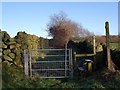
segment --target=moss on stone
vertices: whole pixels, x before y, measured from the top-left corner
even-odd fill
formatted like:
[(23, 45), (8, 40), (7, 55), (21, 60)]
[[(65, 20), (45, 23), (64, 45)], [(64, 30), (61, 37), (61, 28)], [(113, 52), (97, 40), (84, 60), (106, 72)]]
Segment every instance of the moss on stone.
[(14, 59), (15, 58), (15, 54), (14, 53), (10, 53), (8, 54), (10, 58)]
[(2, 48), (7, 48), (7, 45), (4, 44), (4, 42), (2, 42)]
[(7, 55), (3, 55), (3, 59), (10, 61), (13, 61), (13, 59), (12, 59), (8, 56)]
[(10, 49), (6, 49), (8, 50), (4, 50), (3, 53), (5, 55), (9, 54), (11, 51)]

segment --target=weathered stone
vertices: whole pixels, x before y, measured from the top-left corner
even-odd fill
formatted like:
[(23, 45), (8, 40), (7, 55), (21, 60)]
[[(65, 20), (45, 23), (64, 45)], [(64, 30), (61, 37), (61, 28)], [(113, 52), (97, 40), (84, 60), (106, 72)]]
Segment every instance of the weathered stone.
[(10, 35), (5, 31), (2, 31), (2, 41), (8, 41), (6, 40), (10, 39)]
[(0, 52), (0, 56), (2, 56), (2, 52)]
[(7, 48), (7, 44), (6, 46), (2, 41), (2, 48)]
[(3, 55), (3, 59), (10, 61), (14, 61), (8, 56), (6, 55)]
[(15, 45), (10, 45), (9, 47), (10, 49), (14, 49), (15, 47)]
[(17, 42), (6, 42), (7, 45), (13, 45)]
[(6, 49), (8, 50), (4, 50), (3, 53), (5, 55), (9, 54), (11, 51), (10, 49)]
[(11, 57), (10, 58), (14, 59), (15, 58), (15, 54), (13, 53), (12, 53), (7, 54)]
[(15, 41), (14, 38), (10, 38), (10, 42), (14, 42)]

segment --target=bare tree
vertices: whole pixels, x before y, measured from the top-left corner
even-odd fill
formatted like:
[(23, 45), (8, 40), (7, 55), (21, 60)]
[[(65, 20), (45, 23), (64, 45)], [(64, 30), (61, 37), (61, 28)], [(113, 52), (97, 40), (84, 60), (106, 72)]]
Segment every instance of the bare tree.
[(48, 25), (48, 29), (49, 35), (53, 37), (55, 47), (60, 47), (58, 48), (64, 47), (65, 43), (67, 43), (69, 40), (74, 34), (77, 28), (77, 23), (74, 22), (67, 18), (66, 14), (62, 12), (58, 14), (55, 14), (52, 16), (50, 18), (51, 21), (50, 22)]

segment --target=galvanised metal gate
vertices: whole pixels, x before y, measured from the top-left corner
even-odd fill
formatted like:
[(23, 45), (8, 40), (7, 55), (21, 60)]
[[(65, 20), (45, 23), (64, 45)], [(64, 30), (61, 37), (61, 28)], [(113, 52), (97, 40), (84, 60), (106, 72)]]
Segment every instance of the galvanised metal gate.
[(29, 50), (28, 54), (26, 50), (24, 52), (24, 64), (25, 74), (28, 75), (33, 76), (37, 74), (41, 77), (39, 78), (65, 78), (72, 77), (73, 73), (73, 69), (72, 66), (73, 68), (72, 55), (72, 49), (41, 49), (37, 50)]

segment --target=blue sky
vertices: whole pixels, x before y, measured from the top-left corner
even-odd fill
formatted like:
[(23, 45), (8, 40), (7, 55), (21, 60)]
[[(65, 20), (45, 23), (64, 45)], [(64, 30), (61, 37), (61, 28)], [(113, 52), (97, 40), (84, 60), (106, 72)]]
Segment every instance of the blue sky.
[(47, 24), (49, 23), (50, 19), (49, 17), (54, 14), (58, 13), (61, 11), (65, 12), (68, 16), (68, 18), (69, 18), (81, 24), (82, 26), (95, 34), (97, 34), (101, 35), (105, 34), (104, 24), (107, 19), (110, 23), (110, 34), (118, 34), (118, 3), (116, 2), (73, 2), (32, 2), (15, 2), (3, 2), (2, 5), (2, 29), (6, 31), (10, 34), (11, 37), (14, 37), (17, 33), (19, 31), (24, 31), (28, 33), (37, 35), (38, 36), (47, 37), (48, 33), (45, 31), (46, 29)]
[(120, 1), (118, 4), (118, 30), (120, 36)]

